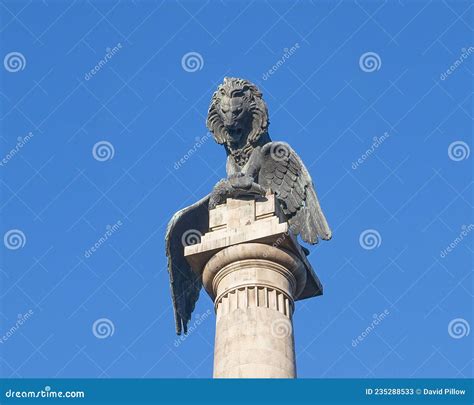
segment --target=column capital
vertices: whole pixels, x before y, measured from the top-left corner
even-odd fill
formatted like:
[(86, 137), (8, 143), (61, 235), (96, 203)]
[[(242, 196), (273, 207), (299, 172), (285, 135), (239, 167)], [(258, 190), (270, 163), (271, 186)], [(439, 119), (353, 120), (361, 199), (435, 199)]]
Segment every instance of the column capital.
[[(307, 273), (302, 261), (295, 255), (287, 250), (260, 243), (246, 243), (231, 246), (219, 251), (208, 262), (204, 268), (202, 278), (204, 287), (212, 299), (218, 301), (219, 296), (231, 289), (243, 288), (251, 286), (270, 287), (283, 284), (281, 288), (291, 300), (300, 295), (306, 284)], [(234, 272), (232, 279), (227, 276)], [(237, 283), (235, 273), (239, 273)]]
[[(274, 194), (269, 194), (264, 197), (242, 197), (233, 199), (229, 198), (226, 202), (209, 211), (209, 232), (202, 235), (200, 243), (185, 247), (185, 257), (190, 264), (194, 272), (202, 276), (204, 285), (211, 298), (215, 299), (215, 293), (212, 287), (212, 281), (220, 265), (228, 260), (230, 264), (229, 254), (236, 260), (249, 260), (253, 259), (278, 261), (282, 261), (282, 266), (296, 269), (298, 283), (294, 293), (293, 299), (298, 300), (321, 295), (323, 290), (322, 285), (293, 233), (284, 215)], [(204, 274), (205, 265), (209, 270)], [(225, 249), (225, 253), (217, 254)], [(301, 265), (295, 266), (296, 261)]]

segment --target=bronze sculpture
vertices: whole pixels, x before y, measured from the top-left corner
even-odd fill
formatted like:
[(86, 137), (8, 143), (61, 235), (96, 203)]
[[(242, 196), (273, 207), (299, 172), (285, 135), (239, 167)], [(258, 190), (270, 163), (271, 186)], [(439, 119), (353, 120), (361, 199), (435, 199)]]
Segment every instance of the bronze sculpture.
[(227, 152), (226, 178), (218, 182), (210, 194), (194, 204), (177, 212), (168, 225), (166, 236), (166, 247), (177, 333), (185, 332), (201, 288), (200, 276), (192, 271), (184, 256), (185, 238), (187, 232), (194, 231), (194, 235), (201, 235), (208, 230), (209, 220), (209, 210), (226, 201), (226, 198), (253, 195), (264, 195), (270, 191), (276, 194), (279, 203), (294, 234), (299, 234), (304, 241), (313, 244), (317, 243), (319, 239), (330, 240), (331, 232), (320, 206), (311, 177), (300, 158), (286, 142), (272, 142), (268, 133), (269, 122), (267, 108), (261, 93), (256, 86), (247, 80), (236, 78), (225, 78), (212, 97), (207, 120), (207, 126), (217, 143), (222, 144)]

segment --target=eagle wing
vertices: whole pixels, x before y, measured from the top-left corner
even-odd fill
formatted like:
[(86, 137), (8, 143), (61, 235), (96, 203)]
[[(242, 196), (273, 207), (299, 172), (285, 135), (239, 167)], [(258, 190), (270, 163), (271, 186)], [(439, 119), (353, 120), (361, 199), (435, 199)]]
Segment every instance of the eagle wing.
[(202, 284), (201, 276), (193, 272), (184, 255), (184, 248), (185, 246), (199, 242), (201, 236), (208, 230), (209, 220), (209, 214), (208, 209), (209, 197), (208, 195), (194, 204), (175, 213), (168, 225), (165, 239), (171, 290), (176, 326), (176, 332), (179, 336), (183, 330), (187, 334), (187, 326), (199, 295)]
[(275, 193), (288, 220), (293, 233), (300, 234), (303, 240), (309, 243), (314, 244), (318, 242), (318, 238), (325, 240), (331, 239), (331, 232), (320, 206), (313, 183), (308, 171), (300, 158), (288, 144), (283, 142), (269, 142), (262, 149), (263, 159), (257, 182), (266, 189)]

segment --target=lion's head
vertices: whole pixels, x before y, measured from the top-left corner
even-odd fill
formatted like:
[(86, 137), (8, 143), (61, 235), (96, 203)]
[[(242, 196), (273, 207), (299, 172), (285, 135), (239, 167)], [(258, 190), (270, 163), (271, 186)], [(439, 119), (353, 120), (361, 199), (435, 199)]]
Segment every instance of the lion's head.
[(210, 132), (213, 133), (215, 140), (220, 144), (224, 144), (231, 149), (238, 149), (242, 148), (246, 145), (255, 145), (262, 135), (267, 133), (269, 122), (267, 108), (265, 103), (262, 98), (262, 94), (254, 84), (246, 80), (237, 78), (224, 78), (224, 81), (213, 95), (208, 113), (207, 126)]

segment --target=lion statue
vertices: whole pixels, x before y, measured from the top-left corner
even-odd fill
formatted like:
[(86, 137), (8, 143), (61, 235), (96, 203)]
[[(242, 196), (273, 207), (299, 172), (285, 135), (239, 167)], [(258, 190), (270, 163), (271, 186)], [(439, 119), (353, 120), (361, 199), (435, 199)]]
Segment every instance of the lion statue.
[(213, 95), (208, 113), (207, 126), (217, 143), (224, 146), (227, 156), (226, 170), (227, 178), (220, 180), (210, 194), (191, 206), (181, 210), (174, 215), (168, 226), (166, 236), (166, 247), (177, 333), (185, 332), (201, 288), (201, 279), (191, 269), (184, 256), (185, 236), (189, 229), (201, 235), (208, 231), (209, 219), (209, 210), (225, 202), (227, 198), (249, 195), (264, 195), (269, 192), (274, 192), (294, 234), (299, 235), (306, 242), (314, 244), (320, 239), (327, 240), (331, 239), (331, 232), (319, 203), (312, 180), (304, 164), (296, 153), (286, 142), (272, 142), (268, 133), (269, 121), (267, 107), (258, 88), (252, 83), (246, 80), (237, 78), (225, 78)]

